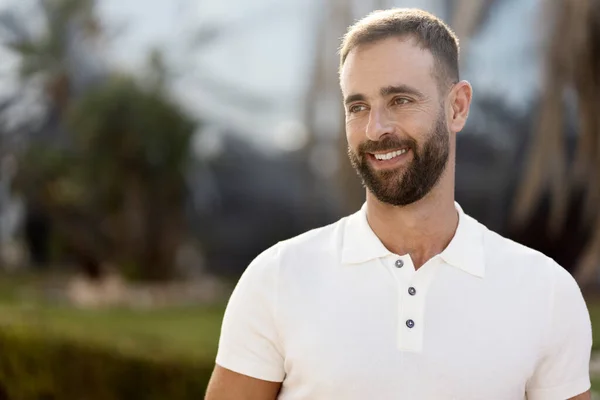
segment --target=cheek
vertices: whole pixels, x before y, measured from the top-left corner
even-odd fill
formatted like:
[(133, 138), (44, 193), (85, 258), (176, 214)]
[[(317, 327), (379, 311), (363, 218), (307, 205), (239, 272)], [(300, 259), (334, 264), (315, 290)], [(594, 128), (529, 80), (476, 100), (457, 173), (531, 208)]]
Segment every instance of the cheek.
[(428, 128), (435, 119), (436, 116), (430, 113), (420, 109), (408, 109), (398, 111), (395, 115), (395, 122), (405, 130), (408, 132), (414, 131), (416, 134), (428, 129)]
[(355, 118), (346, 121), (345, 126), (346, 136), (348, 143), (351, 147), (355, 148), (366, 139), (366, 128), (365, 124), (360, 118)]
[(428, 139), (436, 127), (436, 117), (434, 116), (432, 117), (428, 115), (420, 115), (409, 119), (408, 117), (403, 124), (404, 131), (410, 136), (418, 143), (422, 143), (423, 141)]

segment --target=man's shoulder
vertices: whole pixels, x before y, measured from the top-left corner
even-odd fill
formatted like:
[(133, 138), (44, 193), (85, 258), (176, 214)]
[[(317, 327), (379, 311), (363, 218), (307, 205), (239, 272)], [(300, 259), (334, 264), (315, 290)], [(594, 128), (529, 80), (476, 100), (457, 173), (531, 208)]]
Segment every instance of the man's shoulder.
[(290, 261), (304, 259), (316, 254), (335, 254), (337, 249), (341, 247), (343, 241), (344, 231), (347, 221), (352, 216), (345, 216), (332, 223), (311, 229), (293, 237), (279, 241), (265, 250), (253, 260), (252, 264), (263, 263), (280, 264), (283, 260)]
[(495, 231), (486, 228), (484, 231), (484, 244), (486, 253), (490, 253), (495, 256), (499, 256), (503, 255), (509, 257), (518, 259), (546, 261), (550, 258), (540, 251), (517, 242)]
[(517, 242), (495, 231), (489, 229), (483, 226), (483, 242), (486, 259), (486, 263), (490, 263), (498, 265), (505, 269), (509, 269), (514, 268), (518, 270), (526, 269), (537, 274), (544, 274), (555, 275), (557, 269), (564, 270), (554, 259), (540, 251)]
[(346, 223), (351, 216), (345, 216), (329, 224), (314, 228), (298, 235), (279, 242), (278, 245), (282, 250), (297, 250), (295, 249), (305, 250), (314, 249), (323, 247), (328, 248), (337, 244), (342, 240)]

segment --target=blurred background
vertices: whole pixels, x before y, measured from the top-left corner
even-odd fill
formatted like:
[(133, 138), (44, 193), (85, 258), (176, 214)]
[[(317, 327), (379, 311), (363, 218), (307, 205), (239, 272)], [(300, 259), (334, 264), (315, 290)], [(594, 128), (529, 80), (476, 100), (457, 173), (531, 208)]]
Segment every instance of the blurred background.
[[(365, 195), (346, 157), (343, 112), (337, 78), (339, 40), (349, 24), (373, 10), (395, 6), (424, 8), (446, 20), (462, 40), (461, 72), (474, 86), (474, 101), (468, 125), (458, 136), (456, 198), (464, 210), (494, 231), (549, 255), (574, 275), (583, 288), (595, 328), (600, 329), (600, 112), (600, 1), (536, 0), (194, 0), (0, 0), (0, 355), (0, 399), (201, 399), (214, 362), (223, 310), (229, 294), (243, 270), (256, 255), (273, 244), (357, 211)], [(591, 374), (600, 377), (600, 366), (594, 354)]]

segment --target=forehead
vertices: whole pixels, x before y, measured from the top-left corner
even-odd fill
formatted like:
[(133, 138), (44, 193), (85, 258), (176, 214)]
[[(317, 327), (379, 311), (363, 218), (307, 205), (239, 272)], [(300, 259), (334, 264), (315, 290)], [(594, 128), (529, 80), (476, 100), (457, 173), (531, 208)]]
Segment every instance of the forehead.
[(414, 87), (425, 93), (429, 93), (436, 90), (436, 82), (433, 74), (434, 60), (433, 56), (429, 50), (421, 48), (414, 39), (393, 37), (372, 43), (357, 46), (350, 51), (342, 68), (340, 78), (340, 83), (343, 94), (360, 93), (368, 95), (379, 91), (381, 87), (404, 84)]

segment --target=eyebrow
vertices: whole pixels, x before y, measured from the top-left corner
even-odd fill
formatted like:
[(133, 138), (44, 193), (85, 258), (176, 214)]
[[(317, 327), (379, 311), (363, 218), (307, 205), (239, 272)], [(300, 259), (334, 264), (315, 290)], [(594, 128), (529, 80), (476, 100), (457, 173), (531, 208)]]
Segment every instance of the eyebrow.
[[(385, 97), (395, 94), (405, 94), (412, 95), (420, 99), (424, 99), (426, 96), (420, 91), (415, 88), (404, 84), (399, 85), (392, 85), (380, 88), (380, 96)], [(344, 103), (347, 105), (353, 102), (358, 101), (363, 101), (367, 98), (363, 94), (357, 93), (358, 94), (353, 94), (346, 97)]]
[(385, 97), (394, 94), (407, 94), (412, 95), (421, 99), (425, 98), (424, 94), (415, 88), (404, 84), (400, 84), (402, 85), (384, 87), (380, 89), (380, 96)]
[(356, 101), (361, 101), (365, 100), (365, 96), (361, 94), (353, 94), (348, 96), (347, 96), (344, 102), (345, 104), (346, 105), (347, 105)]

